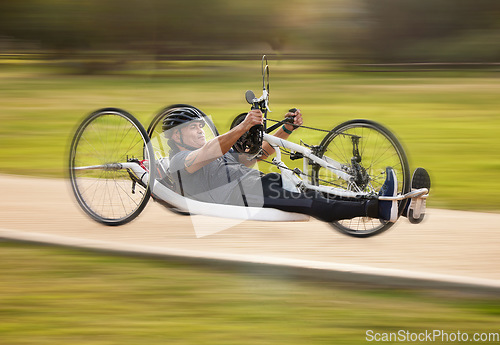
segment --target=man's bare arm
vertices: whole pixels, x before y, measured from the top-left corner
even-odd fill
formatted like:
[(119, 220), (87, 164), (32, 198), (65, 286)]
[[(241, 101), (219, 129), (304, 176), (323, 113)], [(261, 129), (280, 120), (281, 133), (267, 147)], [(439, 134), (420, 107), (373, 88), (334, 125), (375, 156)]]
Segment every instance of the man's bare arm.
[(263, 123), (262, 114), (259, 110), (251, 110), (248, 114), (243, 122), (226, 133), (215, 138), (209, 141), (202, 147), (188, 154), (185, 161), (185, 167), (187, 172), (192, 173), (198, 170), (228, 152), (230, 148), (234, 145), (239, 138), (253, 126)]

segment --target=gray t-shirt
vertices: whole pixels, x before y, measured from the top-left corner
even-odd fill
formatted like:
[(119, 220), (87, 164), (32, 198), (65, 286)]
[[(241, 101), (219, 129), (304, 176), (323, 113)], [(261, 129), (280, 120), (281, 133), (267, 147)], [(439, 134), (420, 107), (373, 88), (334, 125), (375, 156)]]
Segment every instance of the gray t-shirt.
[(180, 151), (171, 158), (169, 170), (177, 186), (177, 192), (181, 193), (185, 196), (195, 200), (213, 203), (224, 204), (239, 205), (244, 206), (245, 202), (242, 194), (245, 195), (246, 203), (250, 206), (260, 207), (263, 205), (262, 188), (260, 181), (261, 173), (257, 170), (249, 168), (239, 162), (237, 158), (231, 153), (227, 153), (194, 172), (190, 173), (185, 170), (185, 160), (191, 151)]

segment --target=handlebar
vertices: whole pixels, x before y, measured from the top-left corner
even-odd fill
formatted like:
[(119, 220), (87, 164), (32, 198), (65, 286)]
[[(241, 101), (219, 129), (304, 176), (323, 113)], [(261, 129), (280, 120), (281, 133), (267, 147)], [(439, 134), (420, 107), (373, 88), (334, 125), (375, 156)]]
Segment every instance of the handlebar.
[[(261, 97), (257, 98), (256, 97), (253, 91), (250, 90), (246, 91), (245, 96), (247, 102), (252, 105), (252, 109), (261, 109), (266, 116), (268, 110), (270, 112), (268, 101), (269, 103), (269, 68), (267, 58), (265, 55), (262, 58), (262, 88), (263, 92)], [(266, 83), (266, 76), (267, 78), (267, 86)]]
[[(273, 131), (282, 125), (286, 123), (290, 123), (292, 124), (294, 123), (295, 115), (292, 116), (288, 117), (287, 117), (268, 128), (266, 128), (265, 132), (268, 133), (269, 133)], [(289, 109), (289, 112), (294, 113), (298, 110), (295, 108), (291, 108), (293, 109)]]
[[(255, 125), (234, 144), (233, 147), (237, 152), (255, 154), (257, 156), (261, 154), (263, 138), (264, 133), (269, 133), (285, 123), (294, 123), (294, 116), (288, 117), (272, 126), (267, 129), (267, 111), (271, 112), (269, 105), (269, 68), (266, 56), (264, 55), (262, 59), (262, 97), (257, 98), (252, 90), (246, 90), (245, 97), (246, 101), (251, 105), (251, 110), (260, 109), (263, 114), (263, 125)], [(231, 128), (236, 125), (238, 121), (242, 122), (241, 113), (232, 123)], [(288, 111), (294, 114), (298, 109), (294, 108)]]

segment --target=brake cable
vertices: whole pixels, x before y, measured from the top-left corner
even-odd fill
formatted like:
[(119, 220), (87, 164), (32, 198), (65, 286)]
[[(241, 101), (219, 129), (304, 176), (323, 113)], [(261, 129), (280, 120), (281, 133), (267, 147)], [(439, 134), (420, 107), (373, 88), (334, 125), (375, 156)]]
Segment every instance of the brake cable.
[[(297, 125), (293, 123), (286, 123), (291, 125), (295, 128), (294, 131), (297, 128), (302, 128), (314, 130), (323, 132), (332, 133), (337, 133), (333, 130), (326, 130), (318, 128), (310, 127), (302, 125)], [(338, 133), (336, 134), (342, 135), (354, 137), (357, 137), (357, 135), (346, 133)], [(278, 122), (280, 122), (284, 120), (279, 120), (269, 119), (268, 117), (267, 121)]]

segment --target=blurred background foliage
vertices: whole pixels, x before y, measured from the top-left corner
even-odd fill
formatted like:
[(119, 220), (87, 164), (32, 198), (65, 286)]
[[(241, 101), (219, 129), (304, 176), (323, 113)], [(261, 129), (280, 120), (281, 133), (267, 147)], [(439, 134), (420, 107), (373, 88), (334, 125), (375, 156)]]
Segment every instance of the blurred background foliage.
[(284, 55), (323, 56), (349, 62), (494, 62), (500, 59), (500, 2), (495, 0), (308, 0), (240, 1), (218, 0), (83, 0), (79, 1), (57, 0), (26, 0), (20, 1), (0, 0), (0, 51), (4, 53), (15, 52), (43, 53), (46, 58), (78, 59), (90, 63), (81, 65), (85, 72), (92, 73), (96, 69), (116, 68), (141, 56), (157, 60), (184, 57), (208, 57), (212, 56), (247, 57), (257, 51)]
[[(275, 118), (292, 106), (300, 107), (307, 116), (307, 124), (325, 129), (353, 118), (368, 118), (388, 126), (404, 143), (413, 163), (427, 167), (433, 173), (434, 197), (430, 202), (435, 207), (500, 211), (500, 141), (500, 105), (498, 75), (500, 63), (500, 0), (293, 0), (255, 1), (203, 0), (0, 0), (0, 172), (27, 175), (64, 176), (69, 141), (82, 116), (96, 109), (111, 106), (125, 109), (135, 115), (146, 127), (152, 116), (164, 106), (176, 103), (192, 104), (212, 114), (220, 131), (226, 131), (235, 115), (247, 109), (242, 96), (247, 89), (259, 90), (260, 59), (264, 53), (271, 58), (271, 105)], [(298, 138), (313, 144), (322, 140), (303, 130)]]

